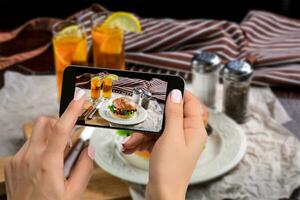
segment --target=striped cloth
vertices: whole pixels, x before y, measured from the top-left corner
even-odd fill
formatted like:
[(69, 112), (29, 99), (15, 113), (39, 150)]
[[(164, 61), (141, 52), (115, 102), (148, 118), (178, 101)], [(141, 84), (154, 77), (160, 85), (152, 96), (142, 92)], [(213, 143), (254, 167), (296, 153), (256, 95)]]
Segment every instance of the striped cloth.
[[(152, 78), (150, 81), (134, 78), (123, 77), (119, 77), (118, 81), (114, 81), (113, 87), (113, 91), (120, 94), (130, 95), (131, 96), (134, 88), (138, 88), (151, 92), (153, 98), (161, 102), (164, 102), (166, 98), (167, 86), (167, 82), (164, 81), (156, 78)], [(91, 74), (87, 73), (86, 73), (76, 76), (76, 81), (75, 86), (80, 88), (89, 89), (90, 87), (90, 80)], [(107, 73), (103, 72), (104, 73), (98, 73), (99, 77), (103, 78)]]
[[(205, 19), (183, 20), (166, 19), (140, 18), (143, 32), (141, 34), (131, 33), (125, 34), (125, 39), (126, 61), (137, 65), (148, 66), (157, 68), (187, 72), (191, 72), (191, 65), (190, 61), (194, 54), (203, 51), (208, 51), (217, 53), (222, 59), (224, 64), (230, 60), (239, 59), (249, 61), (255, 70), (253, 82), (259, 84), (264, 84), (276, 86), (300, 86), (300, 35), (300, 21), (288, 18), (267, 12), (259, 11), (250, 11), (241, 24), (222, 20), (209, 20)], [(93, 12), (88, 12), (78, 17), (78, 21), (85, 23), (90, 41), (91, 39), (90, 29), (91, 25), (90, 18)]]
[[(240, 24), (223, 20), (196, 19), (186, 20), (140, 18), (143, 30), (142, 33), (125, 33), (125, 40), (126, 60), (129, 70), (140, 70), (145, 71), (149, 70), (158, 71), (157, 73), (177, 73), (181, 75), (185, 78), (190, 77), (191, 68), (190, 63), (192, 56), (196, 53), (203, 51), (208, 51), (217, 53), (222, 59), (224, 63), (234, 59), (241, 59), (250, 62), (255, 70), (253, 83), (270, 85), (275, 86), (300, 86), (300, 21), (295, 19), (288, 18), (271, 13), (262, 11), (250, 11), (245, 18)], [(92, 7), (76, 14), (70, 17), (70, 19), (76, 19), (79, 23), (84, 23), (88, 34), (89, 44), (91, 44), (91, 16), (97, 12), (108, 12), (99, 5), (93, 5)], [(28, 59), (28, 56), (13, 56), (7, 57), (0, 57), (0, 68), (4, 68), (17, 62)], [(38, 54), (43, 53), (48, 46), (44, 46), (44, 48), (40, 47)], [(5, 34), (0, 33), (0, 43), (4, 41)], [(35, 50), (34, 54), (36, 57), (37, 53)]]

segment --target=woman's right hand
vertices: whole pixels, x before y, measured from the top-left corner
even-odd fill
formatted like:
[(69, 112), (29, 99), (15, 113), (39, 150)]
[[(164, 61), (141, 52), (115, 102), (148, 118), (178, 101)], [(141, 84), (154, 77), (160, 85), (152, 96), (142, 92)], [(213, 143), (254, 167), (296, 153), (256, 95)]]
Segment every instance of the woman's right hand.
[(165, 130), (161, 136), (156, 142), (152, 150), (150, 160), (149, 182), (148, 182), (146, 195), (148, 199), (184, 199), (188, 184), (194, 168), (207, 139), (207, 135), (203, 119), (203, 109), (199, 101), (189, 92), (185, 91), (183, 100), (180, 90), (173, 90), (168, 97), (165, 110), (166, 118)]
[(207, 110), (189, 91), (185, 91), (184, 98), (179, 90), (173, 90), (168, 97), (165, 110), (166, 118), (165, 130), (160, 137), (151, 134), (135, 133), (129, 138), (128, 137), (123, 145), (123, 152), (128, 154), (132, 153), (136, 150), (140, 150), (147, 149), (151, 151), (150, 163), (149, 180), (146, 194), (148, 199), (184, 199), (188, 184), (194, 168), (206, 142), (207, 136), (205, 128), (205, 122), (208, 118), (208, 114)]

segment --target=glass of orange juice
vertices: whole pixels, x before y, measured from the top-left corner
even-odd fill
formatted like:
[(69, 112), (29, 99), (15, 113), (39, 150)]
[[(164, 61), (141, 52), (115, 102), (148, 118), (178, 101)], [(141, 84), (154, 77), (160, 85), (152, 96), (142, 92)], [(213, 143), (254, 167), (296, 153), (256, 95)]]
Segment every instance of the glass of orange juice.
[(87, 37), (83, 25), (78, 24), (72, 21), (63, 21), (55, 24), (52, 29), (53, 35), (53, 44), (55, 64), (56, 74), (57, 78), (58, 94), (58, 98), (60, 98), (62, 85), (62, 78), (64, 69), (71, 64), (82, 65), (87, 65)]
[(93, 24), (92, 32), (93, 50), (94, 66), (104, 68), (112, 68), (121, 70), (125, 70), (125, 66), (124, 49), (123, 44), (124, 40), (123, 31), (115, 27), (113, 28), (104, 25), (103, 22), (109, 15), (109, 13), (104, 14), (102, 13), (97, 13), (92, 16), (92, 26)]

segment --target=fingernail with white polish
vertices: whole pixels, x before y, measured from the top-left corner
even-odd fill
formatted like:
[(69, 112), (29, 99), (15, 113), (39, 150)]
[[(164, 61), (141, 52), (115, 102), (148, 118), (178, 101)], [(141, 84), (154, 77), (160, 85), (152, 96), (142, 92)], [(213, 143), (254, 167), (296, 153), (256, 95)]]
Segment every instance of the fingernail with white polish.
[(89, 145), (88, 150), (88, 156), (93, 160), (94, 160), (95, 154), (95, 148), (93, 146)]
[(128, 141), (130, 141), (128, 140), (132, 137), (131, 136), (127, 136), (129, 137), (124, 138), (122, 142), (122, 144), (124, 144)]
[(77, 101), (81, 99), (85, 94), (85, 91), (81, 89), (78, 89), (75, 94), (74, 96), (74, 100)]
[(182, 99), (182, 94), (180, 90), (176, 89), (175, 89), (171, 91), (171, 101), (174, 103), (181, 103)]

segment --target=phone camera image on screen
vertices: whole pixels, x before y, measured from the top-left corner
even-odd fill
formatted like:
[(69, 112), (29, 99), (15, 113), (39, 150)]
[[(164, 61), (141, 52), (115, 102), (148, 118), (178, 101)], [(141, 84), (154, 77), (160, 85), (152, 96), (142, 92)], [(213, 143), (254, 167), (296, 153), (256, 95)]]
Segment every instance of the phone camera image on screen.
[[(77, 124), (90, 126), (105, 127), (119, 129), (123, 129), (136, 130), (146, 132), (153, 132), (157, 133), (162, 131), (164, 122), (164, 112), (168, 90), (168, 79), (161, 75), (157, 75), (124, 71), (95, 68), (91, 70), (79, 68), (83, 70), (78, 70), (74, 73), (73, 94), (80, 89), (84, 90), (86, 98), (81, 114), (78, 118)], [(64, 77), (69, 75), (65, 73)], [(63, 87), (70, 87), (69, 83), (68, 86)]]
[(86, 96), (86, 100), (82, 114), (79, 118), (86, 124), (101, 126), (105, 127), (126, 128), (130, 128), (143, 131), (152, 131), (156, 132), (160, 131), (162, 127), (163, 115), (166, 97), (167, 87), (167, 82), (156, 78), (151, 79), (150, 81), (136, 78), (132, 78), (120, 76), (103, 71), (103, 72), (94, 74), (88, 73), (76, 76), (75, 93), (77, 88), (84, 89)]

